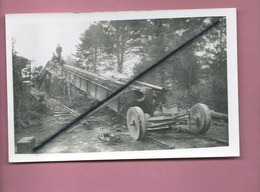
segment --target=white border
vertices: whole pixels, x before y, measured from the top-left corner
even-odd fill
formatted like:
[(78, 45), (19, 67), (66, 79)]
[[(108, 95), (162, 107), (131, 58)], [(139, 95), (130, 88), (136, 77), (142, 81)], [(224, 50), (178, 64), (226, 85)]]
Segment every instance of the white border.
[[(6, 42), (7, 64), (7, 79), (8, 117), (8, 131), (9, 153), (9, 162), (34, 162), (57, 161), (70, 161), (93, 160), (107, 160), (140, 159), (183, 158), (216, 157), (234, 157), (240, 155), (239, 144), (239, 126), (238, 103), (238, 87), (237, 64), (237, 48), (236, 9), (232, 8), (228, 8), (226, 9), (208, 9), (180, 10), (146, 11), (113, 12), (93, 13), (65, 13), (31, 14), (14, 14), (6, 15)], [(39, 24), (43, 23), (82, 22), (88, 21), (107, 20), (145, 19), (168, 18), (199, 17), (208, 17), (210, 16), (226, 16), (227, 26), (227, 49), (228, 83), (228, 98), (229, 120), (229, 146), (227, 147), (204, 148), (186, 149), (180, 149), (157, 151), (113, 152), (83, 153), (49, 154), (15, 154), (14, 128), (13, 113), (13, 88), (12, 65), (12, 36), (11, 31), (12, 27), (18, 24), (31, 24), (35, 23)]]

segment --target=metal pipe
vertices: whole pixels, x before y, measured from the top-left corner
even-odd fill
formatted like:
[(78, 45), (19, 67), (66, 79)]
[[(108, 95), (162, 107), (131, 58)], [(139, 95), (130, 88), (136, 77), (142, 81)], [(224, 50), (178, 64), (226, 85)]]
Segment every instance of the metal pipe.
[(140, 81), (136, 81), (135, 83), (143, 85), (151, 88), (159, 91), (166, 91), (166, 88), (162, 87), (147, 83)]
[(213, 118), (223, 119), (228, 120), (228, 114), (227, 114), (216, 112), (212, 110), (211, 109), (211, 114)]

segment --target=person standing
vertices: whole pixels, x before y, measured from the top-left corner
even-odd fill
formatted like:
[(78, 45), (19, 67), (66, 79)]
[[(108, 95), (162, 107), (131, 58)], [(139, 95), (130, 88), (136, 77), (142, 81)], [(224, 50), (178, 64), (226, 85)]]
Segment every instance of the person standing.
[(62, 47), (58, 44), (58, 47), (57, 45), (56, 51), (59, 63), (61, 60)]

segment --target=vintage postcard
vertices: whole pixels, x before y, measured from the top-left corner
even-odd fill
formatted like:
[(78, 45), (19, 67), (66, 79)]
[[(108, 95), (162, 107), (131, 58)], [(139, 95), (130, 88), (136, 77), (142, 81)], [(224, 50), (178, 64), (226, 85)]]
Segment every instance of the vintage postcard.
[(71, 161), (98, 160), (185, 158), (228, 157), (239, 156), (238, 84), (237, 69), (236, 9), (222, 9), (143, 11), (86, 13), (6, 14), (7, 81), (8, 91), (8, 114), (9, 162)]

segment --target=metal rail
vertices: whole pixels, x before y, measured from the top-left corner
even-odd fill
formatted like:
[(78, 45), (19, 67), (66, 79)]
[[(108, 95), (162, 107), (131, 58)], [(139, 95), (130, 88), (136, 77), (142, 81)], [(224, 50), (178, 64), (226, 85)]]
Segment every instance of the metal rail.
[(194, 135), (199, 138), (202, 139), (206, 140), (206, 141), (218, 143), (218, 144), (223, 146), (227, 146), (230, 144), (228, 142), (222, 141), (208, 136), (200, 134), (196, 134), (191, 132), (188, 132), (193, 135)]
[(162, 142), (152, 138), (148, 136), (145, 136), (145, 139), (148, 141), (153, 142), (153, 143), (166, 149), (175, 149), (175, 147), (173, 146), (168, 145)]
[(64, 105), (56, 100), (52, 98), (51, 99), (51, 100), (62, 106), (64, 109), (66, 111), (75, 117), (78, 117), (80, 114), (72, 109)]

